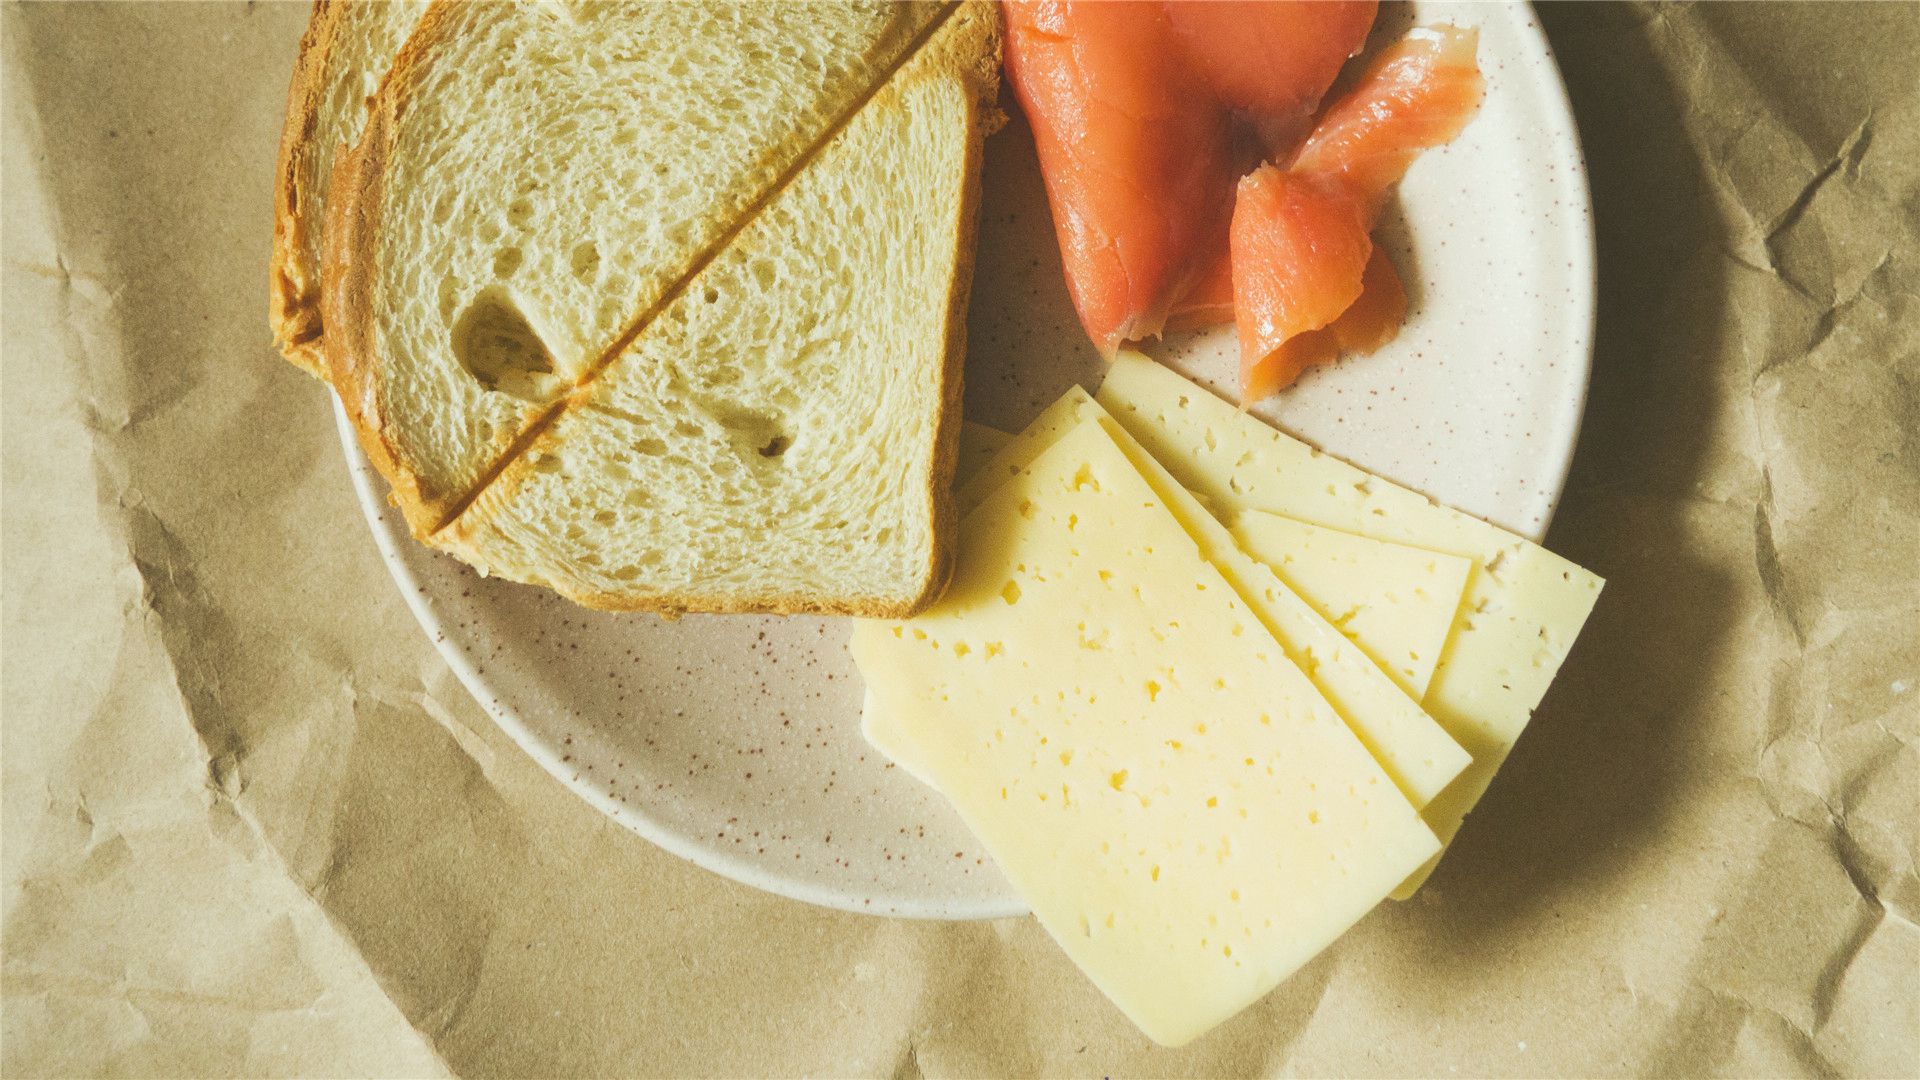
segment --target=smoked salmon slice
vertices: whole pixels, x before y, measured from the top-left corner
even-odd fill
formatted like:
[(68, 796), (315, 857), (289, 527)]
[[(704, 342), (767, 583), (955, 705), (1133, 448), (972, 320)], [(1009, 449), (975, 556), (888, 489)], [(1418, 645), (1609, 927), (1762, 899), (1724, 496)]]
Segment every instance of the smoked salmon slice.
[(1368, 354), (1393, 340), (1405, 319), (1407, 298), (1402, 281), (1383, 248), (1376, 245), (1367, 261), (1358, 298), (1329, 325), (1289, 337), (1267, 355), (1267, 360), (1251, 373), (1243, 372), (1244, 400), (1253, 401), (1273, 393), (1294, 381), (1308, 368), (1335, 362), (1342, 354)]
[(1268, 0), (1176, 0), (1166, 5), (1175, 51), (1187, 69), (1202, 80), (1220, 103), (1235, 110), (1253, 126), (1265, 149), (1262, 159), (1296, 148), (1310, 129), (1315, 110), (1347, 61), (1361, 49), (1377, 13), (1377, 0), (1320, 0), (1316, 2), (1272, 2)]
[(1227, 227), (1235, 178), (1229, 116), (1194, 79), (1164, 76), (1169, 26), (1161, 4), (1077, 2), (1019, 3), (1006, 4), (1005, 60), (1008, 79), (1032, 129), (1072, 298), (1084, 327), (1102, 353), (1110, 356), (1123, 342), (1160, 332), (1168, 313), (1199, 272), (1195, 249)]
[(1343, 351), (1370, 352), (1395, 336), (1407, 309), (1404, 287), (1388, 258), (1364, 240), (1387, 194), (1421, 150), (1449, 142), (1476, 112), (1485, 89), (1475, 61), (1477, 33), (1452, 27), (1416, 30), (1380, 53), (1346, 94), (1329, 106), (1286, 170), (1266, 166), (1242, 181), (1231, 226), (1235, 315), (1241, 343), (1241, 400), (1250, 403), (1288, 386), (1308, 367), (1331, 362)]
[(1185, 298), (1176, 305), (1168, 317), (1165, 329), (1173, 331), (1199, 329), (1233, 321), (1235, 313), (1231, 258), (1228, 244), (1222, 243), (1209, 264)]
[(1365, 269), (1373, 254), (1369, 216), (1364, 205), (1335, 178), (1324, 178), (1264, 166), (1240, 181), (1231, 231), (1231, 253), (1237, 324), (1241, 347), (1241, 390), (1244, 401), (1258, 400), (1291, 383), (1307, 365), (1329, 362), (1338, 352), (1331, 336), (1284, 349), (1295, 338), (1330, 326), (1361, 297)]
[(1332, 362), (1342, 351), (1369, 351), (1392, 339), (1406, 314), (1407, 296), (1392, 263), (1369, 238), (1383, 199), (1420, 151), (1453, 139), (1475, 111), (1483, 93), (1474, 32), (1447, 27), (1414, 31), (1380, 52), (1345, 94), (1314, 117), (1344, 63), (1361, 49), (1377, 13), (1377, 0), (1174, 0), (1164, 3), (1081, 0), (1005, 0), (1007, 80), (1032, 128), (1071, 295), (1084, 329), (1103, 354), (1166, 329), (1238, 322), (1243, 400), (1255, 400), (1290, 385), (1307, 367)]
[(1378, 6), (1375, 0), (1240, 2), (1233, 0), (1177, 0), (1171, 3), (1006, 0), (1005, 57), (1009, 83), (1033, 131), (1071, 295), (1087, 334), (1107, 356), (1126, 341), (1158, 335), (1174, 313), (1189, 326), (1223, 320), (1232, 313), (1232, 276), (1225, 266), (1237, 179), (1263, 160), (1293, 149), (1342, 65), (1362, 47)]
[(1415, 29), (1376, 56), (1352, 88), (1326, 110), (1290, 165), (1297, 172), (1339, 176), (1351, 190), (1374, 206), (1401, 177), (1422, 150), (1443, 145), (1457, 136), (1478, 109), (1484, 95), (1484, 81), (1476, 65), (1477, 31), (1449, 26)]

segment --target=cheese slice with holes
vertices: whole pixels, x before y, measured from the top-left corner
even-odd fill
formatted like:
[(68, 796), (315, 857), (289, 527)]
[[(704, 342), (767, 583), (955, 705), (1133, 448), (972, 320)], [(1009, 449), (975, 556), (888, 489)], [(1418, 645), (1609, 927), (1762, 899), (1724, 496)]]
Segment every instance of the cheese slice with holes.
[[(980, 504), (998, 487), (1021, 472), (1062, 437), (1088, 421), (1100, 423), (1194, 541), (1292, 661), (1329, 702), (1416, 809), (1427, 804), (1468, 766), (1471, 757), (1371, 660), (1276, 577), (1270, 569), (1244, 552), (1227, 530), (1084, 391), (1076, 385), (1039, 416), (964, 485), (958, 497), (962, 514)], [(898, 765), (927, 782), (912, 743), (898, 734), (883, 711), (869, 710), (862, 723), (866, 738)]]
[(1324, 948), (1439, 849), (1437, 840), (1376, 762), (1273, 639), (1095, 417), (1073, 427), (965, 517), (953, 583), (939, 604), (909, 622), (857, 624), (851, 648), (885, 712), (918, 749), (920, 768), (957, 809), (1052, 936), (1101, 989), (1155, 1041), (1182, 1045), (1247, 1006)]
[(1230, 523), (1233, 535), (1243, 549), (1270, 567), (1277, 576), (1375, 662), (1416, 701), (1425, 694), (1460, 605), (1472, 560), (1348, 533), (1253, 510), (1235, 516)]
[[(1463, 600), (1422, 705), (1474, 758), (1468, 770), (1423, 812), (1444, 840), (1450, 840), (1524, 729), (1598, 597), (1603, 580), (1530, 541), (1337, 460), (1259, 421), (1138, 353), (1122, 353), (1112, 365), (1097, 397), (1110, 413), (1182, 483), (1224, 513), (1264, 511), (1365, 536), (1459, 556), (1473, 561)], [(1404, 898), (1423, 882), (1429, 866), (1395, 894)]]
[[(1287, 519), (1254, 522), (1246, 531), (1234, 522), (1237, 545), (1270, 566), (1284, 583), (1336, 627), (1417, 701), (1424, 694), (1457, 611), (1472, 561)], [(1084, 391), (1076, 387), (959, 482), (958, 502), (963, 512), (1046, 448), (1090, 406)], [(1123, 447), (1139, 447), (1123, 428), (1114, 428)], [(1205, 509), (1205, 502), (1196, 495), (1191, 505)]]

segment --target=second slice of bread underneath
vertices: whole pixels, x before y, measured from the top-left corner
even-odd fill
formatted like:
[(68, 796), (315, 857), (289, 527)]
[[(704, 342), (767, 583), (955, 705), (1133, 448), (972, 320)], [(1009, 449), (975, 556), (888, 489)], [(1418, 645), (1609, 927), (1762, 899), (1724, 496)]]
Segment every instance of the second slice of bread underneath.
[(339, 151), (358, 140), (365, 120), (365, 104), (428, 5), (422, 0), (393, 0), (373, 3), (350, 0), (317, 0), (299, 47), (275, 174), (275, 225), (269, 289), (270, 319), (277, 344), (292, 363), (326, 379), (321, 320), (321, 268), (327, 186)]
[[(785, 172), (633, 320), (607, 355), (574, 374), (552, 360), (578, 336), (546, 325), (552, 314), (523, 311), (513, 278), (480, 290), (449, 316), (444, 345), (469, 373), (479, 353), (488, 394), (527, 402), (519, 432), (465, 492), (445, 490), (408, 507), (410, 441), (431, 456), (440, 420), (408, 431), (407, 409), (366, 400), (407, 382), (408, 351), (369, 341), (383, 305), (419, 303), (418, 295), (381, 296), (374, 260), (395, 254), (352, 234), (354, 208), (392, 176), (364, 177), (338, 206), (344, 256), (336, 274), (359, 290), (329, 312), (329, 350), (362, 349), (333, 367), (363, 436), (420, 537), (490, 573), (551, 588), (589, 607), (654, 610), (907, 613), (931, 599), (945, 581), (950, 511), (946, 494), (958, 429), (959, 379), (982, 141), (992, 118), (998, 14), (987, 4), (943, 10)], [(566, 230), (567, 220), (535, 221), (535, 229)], [(431, 268), (384, 281), (431, 280)]]

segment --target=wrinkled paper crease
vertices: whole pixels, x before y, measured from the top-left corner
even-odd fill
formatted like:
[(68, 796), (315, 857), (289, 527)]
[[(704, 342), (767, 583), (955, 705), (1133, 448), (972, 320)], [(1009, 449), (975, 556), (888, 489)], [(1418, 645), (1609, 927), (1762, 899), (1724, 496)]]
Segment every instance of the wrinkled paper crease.
[(0, 1071), (8, 1075), (1135, 1074), (1910, 1075), (1920, 1054), (1920, 236), (1920, 21), (1911, 5), (1553, 7), (1540, 11), (1567, 74), (1592, 174), (1603, 274), (1596, 368), (1582, 442), (1549, 546), (1610, 579), (1607, 593), (1530, 730), (1435, 878), (1412, 902), (1385, 907), (1243, 1017), (1178, 1052), (1152, 1048), (1027, 921), (939, 925), (848, 916), (766, 896), (686, 865), (610, 824), (539, 771), (470, 702), (413, 624), (360, 519), (319, 384), (272, 357), (264, 314), (271, 164), (303, 5), (5, 7), (4, 901)]

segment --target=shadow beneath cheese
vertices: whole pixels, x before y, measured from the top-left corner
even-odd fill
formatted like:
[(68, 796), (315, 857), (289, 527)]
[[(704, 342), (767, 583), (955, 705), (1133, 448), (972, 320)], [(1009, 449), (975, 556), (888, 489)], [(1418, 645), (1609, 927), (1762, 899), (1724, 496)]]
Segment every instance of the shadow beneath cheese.
[(1662, 826), (1700, 765), (1683, 724), (1711, 688), (1701, 672), (1746, 613), (1731, 560), (1700, 539), (1699, 516), (1737, 512), (1701, 501), (1720, 428), (1730, 421), (1721, 403), (1723, 366), (1700, 361), (1737, 347), (1724, 299), (1731, 267), (1709, 183), (1684, 124), (1686, 101), (1664, 80), (1650, 25), (1617, 8), (1547, 8), (1540, 12), (1560, 53), (1589, 166), (1595, 206), (1600, 274), (1595, 362), (1582, 438), (1547, 546), (1608, 579), (1600, 601), (1533, 721), (1427, 887), (1408, 904), (1419, 913), (1435, 965), (1465, 974), (1476, 969), (1470, 959), (1532, 930), (1575, 894), (1614, 887), (1662, 837)]

